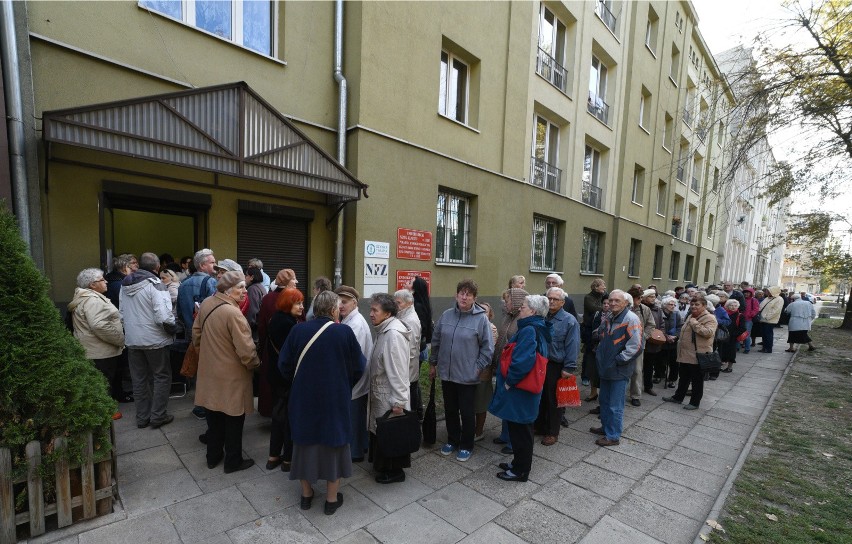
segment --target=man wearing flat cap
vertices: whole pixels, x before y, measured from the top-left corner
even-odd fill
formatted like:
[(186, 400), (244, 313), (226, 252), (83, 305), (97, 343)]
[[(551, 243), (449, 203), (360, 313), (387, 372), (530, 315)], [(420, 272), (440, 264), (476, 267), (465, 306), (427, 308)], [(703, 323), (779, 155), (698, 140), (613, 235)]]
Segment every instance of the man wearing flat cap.
[[(369, 446), (369, 435), (367, 427), (367, 402), (370, 384), (369, 373), (369, 364), (363, 374), (352, 390), (352, 402), (350, 412), (352, 431), (352, 438), (350, 444), (350, 449), (353, 461), (358, 462), (363, 461), (364, 455)], [(366, 360), (370, 361), (373, 343), (370, 327), (365, 319), (358, 310), (359, 292), (352, 286), (342, 285), (334, 291), (339, 297), (340, 322), (353, 330)]]

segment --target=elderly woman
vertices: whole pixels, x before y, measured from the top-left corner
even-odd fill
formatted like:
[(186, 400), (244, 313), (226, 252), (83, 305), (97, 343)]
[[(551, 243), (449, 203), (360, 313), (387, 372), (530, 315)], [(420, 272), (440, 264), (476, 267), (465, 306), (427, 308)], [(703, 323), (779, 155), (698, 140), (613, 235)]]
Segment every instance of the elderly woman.
[(717, 327), (716, 317), (707, 308), (707, 302), (703, 295), (695, 294), (691, 298), (690, 313), (682, 328), (677, 350), (677, 359), (679, 363), (680, 378), (674, 395), (667, 397), (663, 397), (663, 401), (681, 404), (686, 396), (687, 389), (691, 384), (692, 390), (690, 403), (683, 408), (691, 411), (698, 409), (703, 393), (704, 374), (697, 362), (697, 353), (709, 353), (713, 351), (713, 344)]
[(344, 497), (338, 491), (341, 479), (352, 475), (352, 465), (349, 443), (351, 432), (350, 412), (351, 390), (363, 372), (365, 361), (355, 335), (350, 327), (335, 322), (339, 316), (339, 296), (331, 291), (324, 291), (314, 299), (315, 319), (296, 325), (291, 331), (281, 350), (278, 365), (282, 376), (290, 391), (289, 418), (293, 442), (293, 456), (289, 479), (301, 481), (301, 509), (310, 510), (314, 494), (312, 484), (321, 478), (327, 481), (327, 495), (324, 512), (331, 516), (341, 505)]
[[(498, 334), (493, 353), (491, 367), (494, 368), (498, 365), (502, 350), (509, 338), (517, 332), (517, 322), (519, 318), (518, 313), (523, 302), (529, 294), (522, 289), (516, 288), (510, 288), (503, 292), (502, 296), (503, 302), (503, 307), (501, 324), (498, 327)], [(506, 454), (512, 454), (512, 448), (507, 423), (504, 421), (502, 425), (500, 436), (494, 439), (492, 443), (505, 445), (500, 452)]]
[(780, 287), (774, 286), (763, 290), (765, 297), (760, 303), (760, 320), (762, 332), (763, 344), (762, 352), (767, 353), (772, 353), (774, 341), (774, 327), (779, 321), (783, 308), (784, 301), (780, 294), (781, 290)]
[(249, 302), (248, 309), (245, 315), (257, 341), (257, 318), (263, 298), (266, 294), (267, 290), (263, 285), (263, 280), (262, 271), (256, 267), (249, 267), (246, 271), (247, 297)]
[(691, 294), (684, 292), (679, 295), (678, 300), (678, 304), (677, 309), (680, 315), (681, 320), (684, 321), (686, 320), (690, 312), (690, 300)]
[(717, 347), (722, 363), (722, 367), (721, 372), (730, 373), (736, 360), (737, 348), (739, 343), (737, 339), (746, 330), (744, 314), (740, 310), (740, 303), (735, 299), (731, 298), (724, 303), (724, 307), (731, 323), (728, 326), (729, 337), (727, 342), (719, 343)]
[(420, 386), (419, 382), (420, 372), (420, 362), (419, 358), (420, 352), (421, 323), (414, 307), (414, 298), (412, 292), (406, 288), (394, 292), (393, 298), (397, 308), (397, 318), (410, 330), (409, 359), (409, 397), (411, 409), (416, 412), (416, 408), (422, 405)]
[(163, 283), (168, 289), (172, 305), (172, 313), (177, 316), (177, 306), (176, 302), (180, 285), (180, 281), (178, 278), (178, 274), (172, 270), (165, 268), (159, 271), (160, 278)]
[[(484, 428), (487, 417), (487, 410), (493, 396), (493, 365), (489, 365), (480, 375), (480, 380), (475, 393), (475, 409), (476, 423), (474, 441), (481, 441), (484, 437)], [(493, 342), (497, 344), (498, 334), (497, 328), (493, 323), (493, 310), (490, 304), (486, 302), (478, 302), (477, 304), (485, 310), (491, 329)]]
[(260, 346), (261, 350), (266, 349), (270, 363), (266, 366), (266, 378), (271, 387), (272, 405), (272, 421), (270, 437), (269, 454), (266, 469), (271, 470), (280, 465), (283, 472), (290, 472), (293, 445), (291, 436), (287, 406), (289, 397), (289, 393), (276, 363), (280, 354), (280, 351), (290, 332), (298, 323), (304, 312), (304, 296), (298, 289), (288, 288), (283, 290), (275, 299), (277, 311), (269, 320), (265, 335), (267, 346)]
[(247, 469), (254, 465), (254, 459), (242, 459), (242, 434), (246, 415), (253, 412), (252, 377), (254, 368), (260, 365), (249, 326), (240, 309), (240, 304), (246, 297), (245, 277), (242, 272), (228, 271), (221, 275), (216, 286), (218, 292), (203, 301), (193, 325), (192, 336), (193, 345), (199, 350), (199, 360), (195, 404), (206, 408), (208, 428), (206, 435), (208, 468), (213, 469), (224, 459), (224, 470), (225, 474)]
[[(657, 344), (646, 338), (644, 350), (645, 356), (643, 362), (643, 388), (644, 392), (652, 396), (657, 396), (657, 394), (653, 389), (653, 383), (659, 383), (660, 379), (654, 380), (655, 369), (665, 361), (664, 344)], [(648, 308), (654, 321), (654, 328), (665, 333), (665, 320), (661, 305), (657, 303), (655, 290), (650, 288), (642, 292), (641, 304)]]
[(540, 295), (527, 295), (518, 312), (517, 331), (509, 341), (515, 343), (506, 375), (498, 369), (495, 394), (489, 407), (491, 413), (507, 422), (514, 455), (512, 462), (499, 464), (503, 471), (498, 473), (497, 477), (506, 481), (526, 482), (531, 469), (534, 437), (533, 424), (538, 415), (541, 396), (541, 391), (531, 392), (515, 387), (519, 382), (525, 378), (534, 367), (537, 353), (547, 358), (550, 339), (550, 323), (544, 321), (550, 307), (547, 298)]
[(789, 348), (784, 351), (791, 352), (795, 352), (795, 344), (807, 344), (809, 352), (815, 350), (808, 332), (811, 328), (811, 323), (816, 317), (815, 306), (808, 301), (802, 298), (800, 294), (793, 294), (791, 297), (791, 302), (784, 311), (784, 312), (790, 316), (788, 327), (788, 340)]
[[(712, 312), (717, 321), (717, 327), (729, 332), (729, 336), (730, 338), (729, 326), (731, 325), (731, 321), (721, 299), (715, 291), (713, 294), (706, 295), (705, 299), (708, 303), (708, 311)], [(707, 378), (712, 381), (718, 379), (720, 371), (708, 372)], [(718, 351), (721, 347), (718, 342), (714, 342), (713, 347), (713, 351)], [(725, 298), (727, 299), (727, 294)]]
[(658, 375), (665, 380), (664, 388), (675, 388), (678, 374), (677, 349), (678, 341), (683, 323), (683, 319), (678, 309), (678, 303), (677, 299), (671, 296), (663, 297), (662, 304), (662, 308), (664, 319), (664, 332), (666, 336), (666, 342), (663, 346), (663, 356), (658, 369)]
[(370, 458), (377, 473), (375, 480), (381, 484), (387, 484), (405, 481), (404, 468), (410, 467), (410, 454), (388, 458), (380, 450), (376, 441), (376, 420), (390, 411), (395, 415), (401, 414), (404, 409), (410, 409), (409, 375), (412, 332), (397, 317), (398, 309), (392, 296), (385, 293), (376, 293), (370, 299), (370, 320), (376, 332), (376, 336), (369, 363), (369, 371), (370, 381), (368, 427), (370, 434)]
[[(95, 268), (86, 268), (77, 275), (77, 287), (68, 309), (72, 319), (74, 334), (85, 350), (86, 356), (105, 377), (109, 386), (113, 398), (119, 398), (122, 393), (120, 375), (116, 380), (119, 358), (124, 348), (125, 338), (119, 311), (104, 294), (107, 289), (107, 283), (102, 270)], [(119, 412), (115, 412), (112, 419), (120, 419), (123, 415)]]

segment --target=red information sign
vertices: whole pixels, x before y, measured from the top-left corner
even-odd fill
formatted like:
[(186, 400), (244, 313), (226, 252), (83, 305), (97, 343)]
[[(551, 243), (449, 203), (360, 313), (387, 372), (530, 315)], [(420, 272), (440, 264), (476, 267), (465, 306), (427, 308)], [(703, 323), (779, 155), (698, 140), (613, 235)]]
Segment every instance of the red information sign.
[(397, 249), (396, 255), (398, 259), (425, 260), (431, 260), (432, 256), (432, 232), (426, 231), (398, 228)]
[(431, 271), (403, 270), (397, 270), (396, 275), (396, 290), (406, 289), (410, 288), (411, 283), (415, 277), (420, 277), (424, 279), (427, 285), (428, 294), (431, 294)]

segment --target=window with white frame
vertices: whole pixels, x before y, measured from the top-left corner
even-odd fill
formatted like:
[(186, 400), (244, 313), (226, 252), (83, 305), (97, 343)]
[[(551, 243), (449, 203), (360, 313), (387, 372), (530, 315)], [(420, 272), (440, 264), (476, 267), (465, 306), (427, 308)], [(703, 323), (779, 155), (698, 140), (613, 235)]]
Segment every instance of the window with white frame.
[(667, 112), (665, 114), (665, 121), (663, 139), (663, 147), (671, 152), (672, 148), (674, 139), (674, 121), (672, 116)]
[(639, 165), (635, 165), (634, 170), (632, 194), (632, 202), (641, 205), (644, 199), (645, 169)]
[(151, 11), (167, 16), (204, 31), (262, 54), (269, 56), (274, 55), (274, 2), (267, 0), (139, 0), (138, 5)]
[(436, 262), (462, 264), (470, 264), (470, 198), (468, 197), (440, 190), (437, 201), (436, 256)]
[(591, 63), (589, 86), (589, 95), (587, 103), (587, 110), (607, 125), (608, 122), (608, 112), (609, 106), (606, 102), (608, 68), (599, 58), (593, 55)]
[(554, 15), (555, 14), (542, 3), (540, 14), (539, 39), (539, 49), (537, 59), (537, 73), (546, 79), (553, 85), (563, 92), (567, 92), (568, 76), (565, 66), (567, 43), (567, 34), (566, 25)]
[(665, 212), (668, 195), (667, 194), (668, 187), (666, 182), (661, 179), (658, 182), (658, 188), (656, 208), (656, 213), (661, 215), (665, 215)]
[(648, 15), (646, 25), (645, 44), (651, 53), (656, 54), (658, 30), (659, 24), (659, 18), (653, 7), (649, 5), (648, 10)]
[(440, 70), (439, 113), (461, 123), (467, 123), (468, 90), (469, 86), (469, 68), (466, 63), (451, 53), (444, 50), (441, 54)]
[(560, 192), (561, 171), (557, 166), (558, 162), (559, 134), (560, 127), (540, 115), (536, 115), (536, 119), (531, 172), (531, 183), (555, 192)]
[(643, 86), (642, 87), (640, 96), (639, 113), (639, 125), (646, 130), (650, 130), (650, 123), (652, 111), (651, 98), (651, 94), (649, 90)]
[(541, 217), (535, 216), (533, 220), (532, 241), (531, 262), (530, 266), (532, 270), (540, 270), (551, 271), (557, 269), (558, 226), (557, 222)]
[(582, 178), (582, 199), (584, 203), (589, 204), (600, 209), (602, 205), (602, 190), (600, 186), (601, 152), (597, 149), (587, 144), (585, 147)]
[(679, 85), (680, 65), (681, 61), (680, 58), (680, 52), (676, 45), (672, 43), (671, 52), (671, 59), (670, 72), (669, 76), (676, 86)]
[(600, 254), (602, 249), (603, 233), (589, 229), (583, 229), (583, 243), (581, 255), (580, 271), (583, 273), (592, 273), (596, 274), (601, 272), (600, 263)]

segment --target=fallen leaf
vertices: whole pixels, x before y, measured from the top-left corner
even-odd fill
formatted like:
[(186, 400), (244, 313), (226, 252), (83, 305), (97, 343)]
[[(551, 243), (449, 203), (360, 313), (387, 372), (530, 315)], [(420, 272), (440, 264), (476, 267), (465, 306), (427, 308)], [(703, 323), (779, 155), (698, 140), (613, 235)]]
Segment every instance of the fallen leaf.
[(704, 541), (708, 541), (709, 539), (709, 538), (705, 533), (704, 535), (703, 533), (698, 536)]
[(725, 531), (723, 528), (716, 520), (708, 519), (705, 523), (713, 529), (725, 533)]
[(778, 517), (776, 515), (767, 513), (766, 515), (765, 513), (766, 518), (774, 522), (778, 521)]
[(818, 379), (818, 376), (811, 376), (808, 378), (813, 379)]
[(836, 455), (830, 453), (822, 452), (822, 456), (823, 455), (828, 458), (832, 458)]

